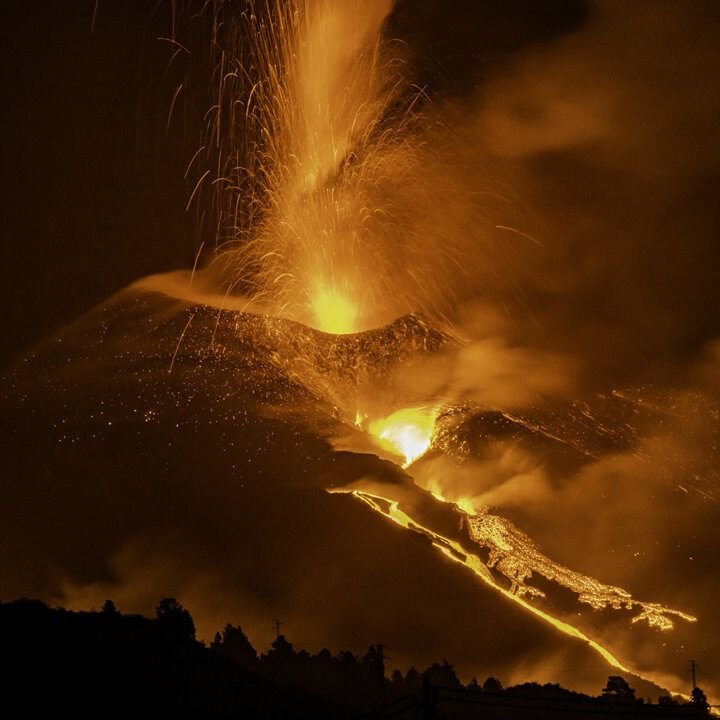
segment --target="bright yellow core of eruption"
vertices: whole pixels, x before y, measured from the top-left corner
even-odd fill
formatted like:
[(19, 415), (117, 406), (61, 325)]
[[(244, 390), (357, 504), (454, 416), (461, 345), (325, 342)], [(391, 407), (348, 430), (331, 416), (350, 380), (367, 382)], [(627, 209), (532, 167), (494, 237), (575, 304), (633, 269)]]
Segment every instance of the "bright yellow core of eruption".
[(329, 288), (321, 285), (316, 291), (312, 299), (312, 309), (314, 314), (315, 326), (321, 331), (334, 334), (350, 334), (358, 331), (359, 309), (350, 299), (333, 288)]
[(408, 466), (427, 451), (431, 443), (437, 410), (407, 408), (396, 412), (383, 419), (371, 421), (368, 427), (368, 432), (378, 440), (381, 446), (390, 451), (405, 458), (404, 467)]

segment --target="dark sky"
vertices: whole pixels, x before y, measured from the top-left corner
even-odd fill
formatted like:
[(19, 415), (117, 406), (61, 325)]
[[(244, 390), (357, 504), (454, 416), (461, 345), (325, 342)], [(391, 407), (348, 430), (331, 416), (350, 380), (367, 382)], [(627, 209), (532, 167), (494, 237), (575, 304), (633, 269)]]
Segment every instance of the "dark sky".
[(161, 8), (152, 18), (147, 2), (99, 2), (95, 33), (91, 33), (93, 1), (27, 3), (13, 1), (6, 5), (2, 29), (3, 122), (4, 152), (2, 182), (3, 301), (2, 356), (6, 358), (141, 275), (191, 264), (193, 258), (194, 226), (184, 212), (187, 191), (182, 177), (187, 161), (186, 147), (177, 125), (166, 131), (168, 96), (175, 86), (163, 83), (163, 71), (169, 57), (166, 44), (154, 39), (168, 33), (168, 12)]

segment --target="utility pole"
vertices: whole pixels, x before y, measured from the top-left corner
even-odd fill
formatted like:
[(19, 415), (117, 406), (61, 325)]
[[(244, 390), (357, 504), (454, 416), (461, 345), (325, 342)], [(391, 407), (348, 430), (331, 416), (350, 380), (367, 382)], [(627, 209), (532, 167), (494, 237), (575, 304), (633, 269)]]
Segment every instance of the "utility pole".
[(283, 623), (277, 618), (274, 618), (274, 622), (276, 631), (276, 638), (280, 638), (280, 628)]
[(689, 660), (689, 668), (692, 675), (692, 687), (693, 691), (697, 686), (696, 679), (696, 672), (700, 666), (693, 660)]

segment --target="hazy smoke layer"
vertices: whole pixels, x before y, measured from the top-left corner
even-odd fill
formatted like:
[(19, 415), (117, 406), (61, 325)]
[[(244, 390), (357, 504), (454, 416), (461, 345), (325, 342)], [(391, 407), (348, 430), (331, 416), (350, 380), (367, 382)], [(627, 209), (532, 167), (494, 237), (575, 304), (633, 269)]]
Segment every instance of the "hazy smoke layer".
[(535, 340), (572, 350), (590, 364), (593, 376), (617, 382), (622, 378), (647, 379), (657, 372), (682, 376), (682, 359), (718, 334), (716, 274), (720, 252), (717, 242), (718, 218), (714, 200), (720, 167), (720, 130), (716, 121), (720, 105), (720, 89), (715, 81), (720, 65), (720, 50), (716, 40), (720, 24), (717, 6), (711, 2), (609, 2), (593, 2), (587, 24), (554, 42), (518, 52), (508, 67), (482, 87), (476, 102), (476, 130), (487, 151), (504, 159), (523, 175), (519, 191), (545, 227), (539, 235), (546, 247), (525, 266), (517, 264), (515, 279), (538, 326)]

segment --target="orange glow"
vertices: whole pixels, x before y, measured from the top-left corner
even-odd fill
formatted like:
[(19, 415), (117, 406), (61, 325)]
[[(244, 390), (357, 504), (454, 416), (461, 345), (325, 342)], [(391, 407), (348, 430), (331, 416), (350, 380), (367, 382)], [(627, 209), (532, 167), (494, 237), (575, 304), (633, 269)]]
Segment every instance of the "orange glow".
[[(217, 155), (216, 202), (224, 224), (219, 251), (228, 292), (246, 289), (269, 313), (291, 319), (332, 335), (351, 335), (382, 325), (401, 314), (415, 312), (432, 318), (454, 316), (456, 277), (483, 278), (497, 271), (475, 247), (484, 236), (480, 229), (468, 234), (473, 245), (462, 245), (469, 218), (491, 217), (495, 211), (467, 198), (464, 160), (454, 175), (443, 168), (453, 167), (454, 147), (435, 153), (435, 113), (423, 114), (424, 102), (397, 102), (409, 91), (399, 72), (400, 59), (383, 39), (383, 24), (394, 3), (390, 0), (249, 0), (248, 6), (272, 11), (245, 13), (233, 60), (222, 54), (215, 112), (210, 115), (209, 156)], [(414, 382), (411, 394), (400, 395), (384, 376), (386, 365), (377, 364), (381, 378), (371, 398), (366, 373), (360, 350), (350, 348), (337, 363), (342, 382), (320, 370), (314, 384), (331, 387), (326, 393), (340, 418), (349, 419), (359, 404), (354, 423), (406, 469), (432, 447), (441, 394), (457, 398), (492, 408), (521, 405), (527, 397), (544, 396), (565, 383), (562, 371), (534, 372), (535, 358), (507, 345), (494, 331), (458, 351), (459, 361), (427, 382)], [(636, 602), (628, 592), (572, 570), (545, 556), (519, 528), (482, 508), (483, 495), (472, 496), (440, 478), (418, 478), (418, 484), (442, 502), (457, 505), (467, 542), (459, 543), (416, 522), (391, 499), (360, 490), (344, 490), (396, 524), (425, 536), (449, 559), (466, 567), (485, 583), (559, 631), (587, 643), (615, 669), (628, 669), (610, 652), (575, 627), (531, 604), (545, 593), (525, 581), (537, 574), (577, 594), (578, 601), (594, 609), (640, 610), (631, 622), (670, 632), (675, 617), (693, 623), (695, 617), (654, 604)], [(542, 377), (537, 383), (513, 385), (516, 377)], [(395, 407), (424, 402), (437, 404), (430, 407)], [(490, 228), (514, 232), (507, 224)]]
[(312, 299), (312, 308), (314, 319), (314, 326), (321, 331), (334, 334), (350, 334), (359, 331), (359, 307), (345, 295), (334, 288), (330, 288), (324, 285), (318, 285)]
[(391, 452), (404, 458), (403, 467), (407, 467), (426, 452), (431, 444), (437, 413), (437, 409), (417, 408), (407, 408), (398, 411), (385, 418), (371, 421), (368, 426), (368, 432), (377, 439), (381, 446)]
[(421, 485), (438, 500), (444, 503), (453, 504), (468, 515), (476, 515), (481, 508), (478, 508), (472, 498), (461, 496), (452, 500), (446, 497), (441, 490), (439, 484), (434, 478)]

